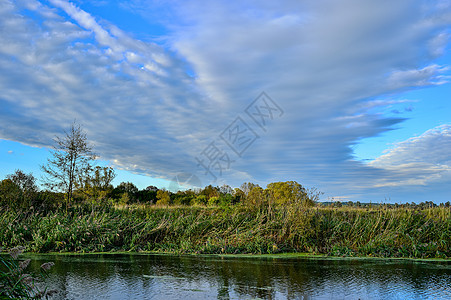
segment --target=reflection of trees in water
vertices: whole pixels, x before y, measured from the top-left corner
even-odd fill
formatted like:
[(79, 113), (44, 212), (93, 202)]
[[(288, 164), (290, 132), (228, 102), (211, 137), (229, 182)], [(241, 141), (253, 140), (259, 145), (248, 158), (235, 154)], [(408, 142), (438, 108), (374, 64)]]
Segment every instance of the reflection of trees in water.
[(427, 297), (426, 292), (430, 295), (449, 295), (445, 288), (451, 286), (451, 270), (448, 266), (420, 263), (409, 261), (333, 260), (300, 259), (244, 258), (193, 256), (142, 255), (86, 255), (84, 256), (67, 256), (43, 257), (41, 261), (35, 261), (36, 267), (44, 261), (52, 261), (56, 263), (51, 273), (62, 274), (58, 276), (50, 276), (56, 288), (64, 293), (75, 286), (84, 289), (95, 286), (97, 291), (108, 291), (113, 285), (120, 286), (124, 294), (137, 294), (144, 295), (161, 294), (161, 288), (179, 290), (197, 289), (210, 294), (215, 291), (218, 299), (249, 298), (275, 299), (278, 292), (290, 299), (333, 296), (342, 298), (351, 293), (356, 296), (389, 297), (392, 293), (419, 298)]

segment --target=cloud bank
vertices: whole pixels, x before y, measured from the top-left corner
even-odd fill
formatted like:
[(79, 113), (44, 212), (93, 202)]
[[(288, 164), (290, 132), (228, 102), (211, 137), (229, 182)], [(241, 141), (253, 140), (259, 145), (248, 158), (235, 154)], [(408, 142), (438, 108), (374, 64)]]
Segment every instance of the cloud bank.
[[(158, 20), (159, 7), (151, 1), (132, 1), (116, 4), (127, 10), (159, 22), (169, 29), (164, 42), (141, 40), (115, 26), (110, 20), (103, 20), (67, 1), (1, 1), (0, 10), (0, 116), (0, 138), (38, 146), (50, 146), (52, 138), (75, 119), (83, 125), (101, 157), (126, 170), (169, 179), (179, 172), (196, 173), (205, 185), (213, 179), (200, 168), (196, 159), (214, 140), (223, 153), (230, 154), (229, 166), (217, 181), (237, 185), (246, 180), (263, 184), (277, 180), (296, 180), (306, 185), (317, 186), (329, 195), (345, 195), (351, 198), (397, 195), (405, 188), (414, 186), (433, 187), (435, 183), (449, 181), (449, 154), (443, 149), (449, 142), (449, 126), (437, 127), (413, 140), (405, 141), (371, 163), (365, 163), (354, 159), (352, 147), (362, 140), (392, 130), (407, 117), (401, 112), (393, 118), (376, 110), (394, 104), (389, 96), (414, 88), (445, 84), (450, 70), (434, 61), (446, 50), (451, 19), (451, 7), (446, 2), (416, 1), (318, 1), (314, 3), (287, 1), (280, 3), (253, 1), (243, 4), (233, 2), (169, 1), (164, 3), (165, 11)], [(220, 134), (240, 116), (259, 137), (240, 158), (221, 141)], [(254, 123), (245, 112), (246, 107), (264, 90), (285, 113), (271, 121), (265, 131)], [(441, 153), (429, 158), (432, 151)]]

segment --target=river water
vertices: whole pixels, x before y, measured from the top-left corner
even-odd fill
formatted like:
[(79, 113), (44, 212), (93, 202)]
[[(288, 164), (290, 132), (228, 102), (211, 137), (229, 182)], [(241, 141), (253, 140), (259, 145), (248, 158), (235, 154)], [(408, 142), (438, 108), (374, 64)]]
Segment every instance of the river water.
[(87, 255), (32, 255), (34, 269), (47, 260), (55, 263), (46, 282), (49, 287), (59, 290), (58, 296), (50, 299), (237, 299), (451, 299), (451, 262), (419, 262), (408, 260), (342, 259), (295, 258), (251, 257), (187, 256), (124, 254), (91, 254)]

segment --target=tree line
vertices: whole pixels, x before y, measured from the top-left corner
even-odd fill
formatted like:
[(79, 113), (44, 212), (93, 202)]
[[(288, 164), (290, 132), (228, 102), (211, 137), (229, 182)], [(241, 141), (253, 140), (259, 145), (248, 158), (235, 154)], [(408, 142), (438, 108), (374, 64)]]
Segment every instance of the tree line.
[[(0, 203), (1, 207), (18, 208), (37, 208), (52, 209), (64, 206), (66, 209), (73, 205), (88, 204), (94, 207), (109, 205), (126, 205), (138, 203), (162, 206), (177, 205), (221, 206), (242, 205), (251, 207), (291, 205), (310, 207), (317, 203), (321, 194), (315, 189), (308, 190), (296, 181), (275, 182), (268, 184), (265, 189), (256, 184), (248, 182), (244, 183), (238, 188), (233, 188), (227, 185), (217, 186), (210, 185), (200, 189), (192, 189), (174, 192), (152, 186), (139, 190), (132, 182), (123, 182), (116, 186), (111, 185), (116, 176), (114, 168), (97, 166), (94, 164), (96, 156), (91, 145), (87, 142), (87, 137), (80, 125), (74, 122), (62, 137), (54, 137), (55, 145), (46, 164), (40, 166), (43, 173), (42, 182), (46, 190), (40, 190), (37, 185), (37, 180), (32, 173), (28, 174), (21, 170), (17, 170), (0, 181)], [(394, 207), (417, 207), (424, 208), (437, 206), (432, 202), (418, 204), (385, 204)], [(368, 204), (335, 201), (327, 204), (336, 207), (346, 206), (359, 207), (368, 207)], [(441, 206), (450, 207), (449, 201)]]
[(253, 183), (245, 183), (239, 188), (233, 188), (227, 185), (219, 187), (210, 185), (202, 189), (173, 192), (152, 186), (139, 190), (132, 182), (123, 182), (115, 187), (111, 184), (116, 176), (114, 169), (110, 167), (95, 166), (96, 155), (93, 151), (93, 147), (88, 143), (87, 135), (79, 124), (73, 122), (68, 130), (61, 136), (56, 136), (54, 140), (54, 146), (46, 164), (42, 165), (41, 169), (43, 174), (42, 184), (47, 189), (40, 191), (36, 183), (36, 179), (32, 173), (28, 174), (21, 170), (17, 170), (12, 174), (8, 175), (0, 183), (0, 202), (2, 206), (27, 208), (32, 207), (46, 207), (51, 208), (61, 206), (69, 207), (75, 204), (91, 204), (91, 206), (141, 203), (157, 205), (199, 205), (210, 206), (242, 204), (251, 206), (272, 205), (282, 205), (296, 203), (300, 205), (313, 206), (318, 195), (310, 193), (300, 184), (294, 181), (269, 183), (265, 189)]
[(175, 192), (153, 186), (149, 186), (144, 189), (140, 189), (131, 182), (122, 182), (115, 187), (110, 183), (115, 177), (115, 171), (110, 167), (101, 167), (97, 166), (91, 174), (85, 178), (82, 184), (75, 182), (69, 204), (67, 192), (48, 189), (40, 190), (37, 185), (37, 181), (33, 174), (27, 174), (21, 170), (17, 170), (0, 181), (0, 203), (1, 207), (18, 208), (42, 208), (51, 209), (68, 205), (88, 204), (93, 206), (143, 204), (162, 206), (176, 205), (221, 206), (237, 205), (254, 206), (298, 204), (304, 206), (314, 206), (317, 200), (318, 194), (311, 193), (300, 184), (294, 181), (269, 183), (265, 189), (258, 185), (248, 182), (243, 184), (238, 188), (233, 188), (227, 185), (217, 186), (209, 185), (203, 188), (183, 190)]

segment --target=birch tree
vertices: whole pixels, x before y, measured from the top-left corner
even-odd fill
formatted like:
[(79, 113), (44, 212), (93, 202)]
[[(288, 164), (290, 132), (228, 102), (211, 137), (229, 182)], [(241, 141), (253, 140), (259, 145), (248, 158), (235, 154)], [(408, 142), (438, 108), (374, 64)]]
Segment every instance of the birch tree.
[(43, 177), (44, 185), (52, 190), (56, 191), (65, 192), (66, 208), (70, 205), (73, 199), (73, 194), (75, 186), (77, 180), (81, 180), (87, 177), (93, 169), (93, 161), (95, 158), (92, 148), (88, 143), (86, 133), (82, 130), (81, 125), (74, 122), (68, 131), (64, 131), (64, 135), (61, 137), (56, 136), (54, 140), (55, 143), (54, 148), (51, 152), (51, 158), (48, 159), (47, 164), (40, 166), (44, 174)]

